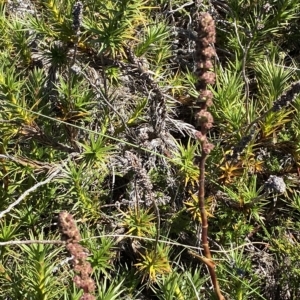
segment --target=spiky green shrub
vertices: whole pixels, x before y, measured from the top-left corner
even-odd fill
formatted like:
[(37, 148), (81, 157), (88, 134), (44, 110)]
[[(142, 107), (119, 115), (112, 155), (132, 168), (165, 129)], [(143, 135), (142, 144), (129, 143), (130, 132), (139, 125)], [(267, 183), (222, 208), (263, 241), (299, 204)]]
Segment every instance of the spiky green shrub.
[[(300, 163), (299, 0), (273, 1), (154, 1), (134, 0), (39, 1), (0, 1), (0, 299), (85, 299), (84, 290), (74, 283), (82, 258), (71, 257), (66, 242), (59, 236), (58, 217), (63, 210), (71, 214), (78, 228), (77, 245), (92, 268), (90, 277), (95, 283), (94, 298), (102, 299), (216, 299), (205, 264), (214, 265), (222, 294), (228, 299), (299, 299), (299, 221), (300, 211), (299, 188)], [(217, 30), (213, 71), (217, 81), (205, 87), (214, 96), (209, 110), (214, 120), (206, 138), (215, 146), (206, 159), (204, 205), (201, 210), (198, 203), (199, 161), (203, 147), (195, 135), (199, 128), (195, 116), (201, 107), (201, 91), (195, 71), (204, 67), (195, 55), (199, 14), (211, 12)], [(213, 260), (205, 260), (200, 243), (203, 211), (208, 215), (208, 237)]]

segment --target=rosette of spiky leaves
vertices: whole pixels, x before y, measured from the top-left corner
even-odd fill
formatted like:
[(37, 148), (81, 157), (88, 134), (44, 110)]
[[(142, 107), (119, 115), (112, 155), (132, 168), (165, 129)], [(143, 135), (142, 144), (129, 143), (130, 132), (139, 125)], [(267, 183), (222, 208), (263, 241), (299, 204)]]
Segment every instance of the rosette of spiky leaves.
[[(90, 224), (86, 226), (81, 230), (82, 236), (82, 245), (87, 248), (90, 254), (88, 260), (91, 264), (93, 271), (99, 274), (105, 274), (106, 278), (110, 278), (110, 271), (115, 269), (114, 263), (112, 263), (116, 255), (114, 248), (115, 244), (113, 238), (109, 237), (105, 237), (103, 232), (96, 230), (89, 230), (89, 227), (94, 227)], [(94, 236), (101, 236), (95, 240)]]
[(192, 268), (186, 265), (174, 268), (171, 273), (165, 274), (157, 282), (158, 288), (154, 287), (155, 292), (158, 298), (158, 299), (165, 300), (179, 299), (180, 300), (188, 299), (192, 299), (198, 295), (198, 291), (203, 288), (207, 278), (203, 276), (201, 268), (197, 268), (193, 270)]
[(239, 177), (243, 175), (244, 174), (244, 170), (241, 162), (233, 163), (226, 161), (225, 162), (225, 163), (220, 166), (220, 170), (221, 174), (218, 179), (225, 183), (229, 183), (233, 181), (236, 177)]
[(153, 26), (149, 26), (145, 28), (144, 33), (143, 40), (136, 46), (135, 51), (136, 56), (139, 57), (143, 55), (149, 51), (152, 50), (155, 43), (163, 39), (168, 35), (168, 31), (165, 24), (161, 23), (158, 23)]
[[(230, 185), (222, 186), (221, 189), (225, 193), (217, 197), (217, 198), (228, 206), (229, 206), (232, 211), (236, 211), (237, 213), (242, 212), (248, 217), (253, 218), (256, 222), (263, 223), (264, 217), (265, 208), (268, 203), (268, 201), (266, 193), (263, 193), (263, 185), (259, 186), (259, 182), (256, 175), (249, 176), (245, 175), (239, 180)], [(269, 203), (274, 203), (269, 200)], [(237, 225), (237, 229), (240, 225)], [(243, 221), (241, 221), (242, 226)], [(236, 224), (239, 224), (237, 221)], [(231, 225), (234, 227), (235, 225)]]
[(169, 256), (170, 248), (164, 244), (158, 243), (156, 249), (151, 250), (147, 249), (144, 254), (140, 253), (140, 262), (134, 265), (136, 266), (138, 274), (141, 276), (142, 283), (143, 282), (148, 279), (148, 285), (149, 285), (157, 281), (162, 274), (167, 274), (172, 271), (169, 260)]
[[(84, 161), (81, 163), (77, 163), (71, 162), (65, 165), (64, 177), (61, 181), (66, 189), (59, 197), (60, 201), (73, 203), (74, 207), (78, 210), (83, 218), (87, 218), (92, 222), (96, 220), (100, 217), (101, 213), (100, 209), (101, 201), (105, 201), (108, 191), (103, 188), (103, 183), (108, 171), (105, 164), (102, 161), (100, 166), (88, 164)], [(72, 199), (76, 199), (75, 203)]]
[[(260, 98), (259, 103), (260, 109), (269, 109), (273, 106), (273, 102), (282, 94), (291, 80), (295, 72), (293, 67), (289, 68), (285, 68), (284, 66), (287, 53), (284, 52), (280, 49), (272, 44), (270, 44), (269, 50), (269, 54), (257, 60), (257, 63), (253, 66), (256, 74), (257, 86), (259, 90)], [(295, 63), (291, 60), (290, 64), (292, 67)]]
[(270, 112), (263, 121), (260, 121), (261, 133), (261, 138), (259, 142), (264, 143), (266, 143), (268, 140), (274, 143), (276, 143), (276, 138), (279, 132), (284, 126), (287, 123), (291, 121), (291, 117), (290, 116), (292, 112), (293, 111), (287, 110), (282, 110), (278, 112)]
[(146, 2), (142, 0), (135, 1), (129, 0), (112, 1), (96, 2), (94, 6), (88, 9), (88, 13), (89, 17), (84, 20), (84, 24), (90, 35), (90, 37), (86, 42), (97, 47), (99, 53), (108, 54), (112, 55), (112, 57), (116, 57), (118, 54), (125, 55), (124, 46), (133, 41), (136, 40), (135, 33), (135, 28), (141, 24), (146, 23), (146, 17), (144, 10), (149, 8), (145, 6)]
[(123, 288), (123, 284), (124, 280), (117, 281), (117, 280), (108, 281), (106, 277), (102, 280), (98, 279), (97, 282), (99, 299), (108, 300), (127, 299), (124, 297), (123, 299), (122, 294), (124, 293), (125, 289)]
[(29, 67), (32, 61), (30, 44), (32, 43), (34, 39), (32, 35), (28, 35), (28, 33), (26, 29), (26, 25), (23, 24), (21, 19), (17, 17), (10, 19), (7, 23), (8, 28), (11, 34), (11, 39), (12, 45), (11, 54), (15, 57), (19, 59), (19, 66), (23, 66), (25, 68)]
[[(101, 275), (97, 273), (94, 274), (95, 281), (97, 285), (97, 293), (98, 297), (93, 299), (112, 300), (124, 300), (128, 299), (127, 294), (125, 297), (124, 279), (120, 278), (115, 278), (112, 280), (108, 279), (107, 277), (101, 278)], [(83, 295), (82, 291), (78, 291), (78, 289), (73, 285), (73, 290), (70, 289), (65, 291), (63, 300), (77, 300), (82, 299)], [(93, 298), (86, 298), (88, 299), (92, 299)]]
[(240, 75), (233, 66), (225, 69), (224, 71), (221, 66), (220, 69), (217, 69), (216, 84), (216, 89), (212, 90), (214, 96), (214, 100), (215, 106), (212, 106), (212, 113), (213, 113), (215, 122), (217, 122), (219, 127), (224, 137), (226, 133), (231, 133), (241, 128), (241, 124), (244, 124), (245, 120), (245, 113), (246, 113), (244, 105), (244, 93), (243, 89), (244, 85), (242, 79)]
[(100, 167), (101, 166), (105, 168), (107, 162), (111, 154), (112, 155), (113, 155), (115, 148), (113, 145), (110, 145), (108, 140), (101, 134), (90, 134), (90, 136), (87, 142), (83, 143), (77, 143), (83, 148), (82, 157), (84, 161), (85, 161), (87, 165), (96, 166)]
[[(136, 46), (134, 51), (137, 57), (145, 58), (147, 63), (150, 63), (151, 66), (155, 66), (153, 71), (158, 75), (162, 72), (165, 65), (167, 59), (171, 57), (170, 35), (170, 31), (168, 27), (163, 20), (155, 20), (156, 24), (151, 24), (146, 27), (141, 34), (144, 36), (138, 38), (142, 40)], [(149, 70), (150, 66), (144, 65), (145, 71)]]
[[(17, 134), (18, 130), (24, 125), (33, 125), (37, 116), (30, 111), (33, 110), (40, 112), (38, 105), (40, 101), (40, 98), (33, 99), (31, 95), (27, 94), (25, 82), (23, 73), (18, 71), (15, 65), (9, 66), (5, 63), (1, 65), (0, 72), (0, 99), (2, 106), (1, 114), (1, 118), (6, 121), (2, 125), (6, 127), (7, 130), (5, 135), (9, 136)], [(40, 76), (36, 74), (37, 77), (41, 77)]]
[(47, 37), (52, 39), (59, 40), (66, 42), (70, 42), (74, 41), (74, 32), (72, 26), (72, 8), (73, 2), (69, 0), (65, 1), (59, 0), (48, 0), (44, 1), (36, 1), (35, 4), (37, 9), (42, 13), (42, 18), (40, 14), (28, 14), (26, 21), (29, 27), (36, 33)]
[(228, 3), (228, 13), (231, 19), (231, 26), (222, 28), (220, 25), (217, 29), (225, 30), (227, 34), (220, 34), (218, 37), (218, 42), (224, 44), (227, 53), (236, 53), (240, 62), (240, 66), (242, 69), (242, 62), (246, 47), (248, 48), (247, 55), (247, 63), (251, 64), (256, 60), (258, 56), (263, 56), (263, 50), (268, 48), (265, 46), (274, 40), (278, 45), (282, 45), (285, 40), (284, 36), (287, 36), (291, 33), (286, 29), (291, 25), (295, 31), (298, 26), (293, 26), (298, 16), (299, 10), (299, 3), (297, 0), (281, 1), (275, 1), (265, 2), (264, 0), (260, 0), (255, 2), (247, 1), (240, 3), (236, 1), (232, 1)]
[[(201, 223), (201, 214), (198, 202), (198, 195), (194, 194), (192, 194), (188, 200), (189, 201), (184, 202), (187, 208), (186, 209), (192, 216), (193, 220), (197, 221)], [(213, 215), (214, 214), (210, 213), (213, 199), (212, 197), (208, 197), (205, 201), (205, 208), (207, 216), (208, 217), (213, 217)]]
[(177, 170), (178, 178), (181, 180), (185, 188), (189, 183), (192, 186), (194, 186), (198, 180), (199, 174), (199, 169), (196, 165), (194, 160), (200, 153), (199, 144), (189, 139), (186, 145), (180, 142), (176, 141), (177, 149), (172, 151), (173, 157), (171, 161), (175, 166)]
[(125, 217), (122, 224), (127, 230), (126, 234), (127, 234), (140, 237), (150, 237), (154, 236), (155, 232), (155, 225), (154, 221), (157, 217), (149, 210), (140, 209), (138, 210), (134, 210), (130, 209), (125, 213), (123, 213)]
[[(58, 248), (54, 249), (53, 245), (34, 244), (30, 245), (21, 245), (20, 247), (22, 252), (25, 257), (24, 261), (15, 261), (15, 258), (11, 259), (10, 263), (11, 269), (7, 268), (5, 276), (0, 276), (1, 286), (5, 289), (1, 289), (0, 295), (2, 295), (5, 299), (8, 295), (16, 299), (24, 297), (26, 298), (43, 299), (56, 298), (63, 292), (65, 283), (66, 285), (68, 278), (64, 273), (65, 279), (57, 280), (57, 277), (53, 275), (54, 268), (59, 264), (58, 255), (62, 250)], [(31, 232), (28, 237), (34, 241), (35, 237)], [(43, 234), (36, 238), (43, 240)]]
[[(14, 223), (12, 220), (10, 221), (3, 220), (0, 224), (0, 242), (10, 241), (20, 236), (19, 230), (19, 225)], [(7, 266), (9, 266), (10, 254), (11, 256), (14, 252), (7, 247), (1, 247), (0, 250), (0, 259), (3, 265), (0, 265), (2, 272), (0, 270), (0, 272), (3, 276), (7, 276), (9, 275), (5, 275), (6, 271), (4, 266), (8, 262)]]
[[(243, 299), (252, 299), (253, 297), (256, 299), (266, 300), (257, 286), (261, 280), (257, 274), (252, 275), (251, 271), (251, 267), (252, 263), (249, 257), (245, 257), (243, 247), (238, 247), (231, 250), (227, 256), (227, 258), (225, 262), (219, 265), (218, 269), (219, 269), (218, 273), (220, 278), (222, 278), (223, 288), (226, 291), (236, 299), (242, 300)], [(251, 274), (251, 276), (248, 275)], [(230, 278), (230, 280), (227, 279)]]

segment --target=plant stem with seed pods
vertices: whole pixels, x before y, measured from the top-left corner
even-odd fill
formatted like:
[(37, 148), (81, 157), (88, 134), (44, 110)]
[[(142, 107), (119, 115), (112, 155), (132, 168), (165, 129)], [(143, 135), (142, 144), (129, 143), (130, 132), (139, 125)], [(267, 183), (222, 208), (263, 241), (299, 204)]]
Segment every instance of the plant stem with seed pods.
[(198, 78), (198, 82), (196, 87), (199, 91), (199, 96), (196, 104), (201, 108), (195, 113), (196, 125), (199, 130), (196, 134), (196, 137), (201, 145), (201, 156), (199, 164), (199, 182), (198, 203), (201, 215), (202, 228), (201, 239), (205, 258), (200, 258), (207, 266), (215, 292), (219, 300), (223, 300), (225, 299), (221, 292), (218, 282), (215, 270), (215, 264), (213, 263), (208, 242), (208, 227), (207, 214), (205, 208), (205, 163), (208, 155), (214, 147), (207, 139), (207, 132), (212, 127), (213, 119), (211, 113), (206, 109), (212, 105), (212, 92), (208, 89), (208, 85), (215, 83), (215, 73), (211, 71), (212, 67), (212, 59), (215, 55), (215, 50), (213, 46), (216, 34), (214, 21), (209, 13), (202, 13), (199, 18), (198, 37), (196, 45), (196, 53), (195, 57), (196, 61), (196, 74)]

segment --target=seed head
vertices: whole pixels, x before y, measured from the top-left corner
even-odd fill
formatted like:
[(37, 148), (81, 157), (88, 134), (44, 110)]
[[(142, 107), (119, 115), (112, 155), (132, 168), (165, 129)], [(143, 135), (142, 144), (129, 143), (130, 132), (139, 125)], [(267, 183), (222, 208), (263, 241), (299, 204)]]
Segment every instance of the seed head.
[(72, 27), (76, 35), (79, 35), (80, 33), (80, 28), (82, 24), (82, 12), (83, 4), (79, 1), (78, 1), (74, 4), (72, 13), (73, 17), (73, 22)]

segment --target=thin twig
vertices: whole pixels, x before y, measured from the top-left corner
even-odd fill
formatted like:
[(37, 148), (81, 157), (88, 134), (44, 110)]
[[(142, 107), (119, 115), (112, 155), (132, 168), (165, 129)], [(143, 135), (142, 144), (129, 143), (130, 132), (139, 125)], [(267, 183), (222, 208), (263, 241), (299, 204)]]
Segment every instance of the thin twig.
[(274, 64), (274, 66), (280, 67), (286, 69), (287, 69), (295, 71), (299, 71), (300, 69), (296, 67), (291, 67), (278, 64)]
[(35, 169), (40, 169), (49, 170), (56, 166), (47, 163), (41, 162), (27, 158), (23, 157), (17, 157), (6, 154), (0, 154), (0, 158), (1, 158), (13, 161), (15, 163), (22, 165), (22, 166), (31, 167)]
[(0, 242), (0, 246), (10, 246), (15, 245), (32, 244), (60, 244), (62, 245), (66, 243), (65, 241), (55, 240), (21, 240), (14, 240), (16, 241), (12, 241)]
[(46, 184), (48, 183), (61, 172), (61, 170), (60, 168), (56, 170), (56, 171), (49, 175), (49, 176), (46, 180), (39, 182), (23, 193), (18, 199), (8, 206), (8, 208), (3, 211), (0, 212), (0, 219), (7, 213), (9, 212), (23, 200), (32, 192), (34, 191), (41, 186)]
[(186, 3), (175, 9), (173, 9), (166, 12), (168, 13), (174, 13), (184, 8), (185, 7), (190, 6), (194, 4), (194, 1), (193, 1)]
[[(12, 241), (0, 242), (0, 246), (7, 246), (27, 244), (65, 244), (65, 241), (55, 240), (14, 240), (16, 241)], [(154, 241), (155, 243), (156, 239), (154, 238), (150, 238), (144, 237), (125, 234), (107, 234), (103, 235), (100, 235), (91, 237), (84, 239), (80, 241), (85, 241), (93, 239), (98, 239), (107, 237), (120, 238), (131, 238), (149, 241)], [(218, 253), (231, 253), (231, 252), (247, 246), (256, 244), (257, 245), (262, 245), (266, 246), (270, 245), (268, 243), (260, 242), (250, 242), (238, 246), (229, 250), (211, 250), (211, 252)], [(202, 250), (202, 248), (189, 245), (182, 244), (175, 241), (169, 240), (160, 240), (159, 238), (159, 242), (170, 245), (182, 247), (187, 249)]]

